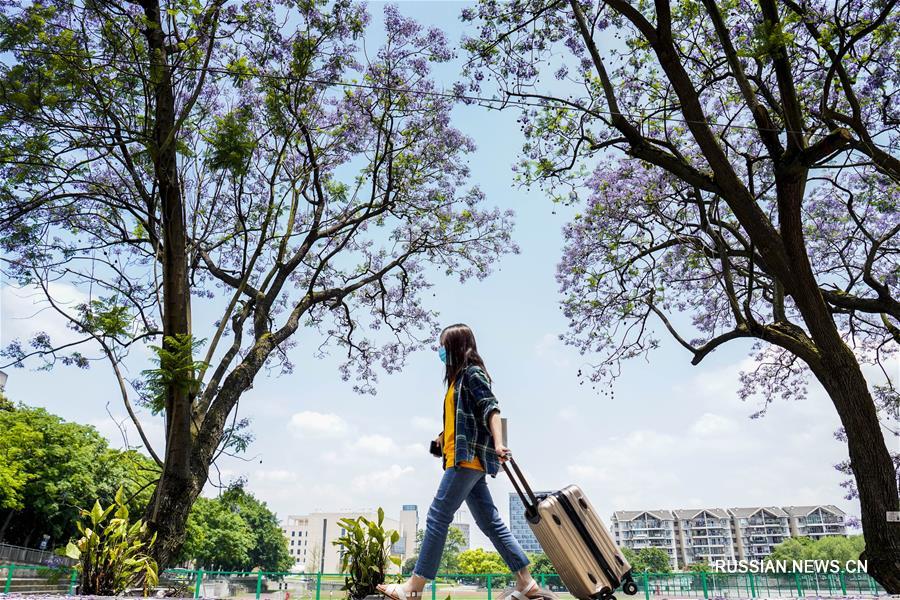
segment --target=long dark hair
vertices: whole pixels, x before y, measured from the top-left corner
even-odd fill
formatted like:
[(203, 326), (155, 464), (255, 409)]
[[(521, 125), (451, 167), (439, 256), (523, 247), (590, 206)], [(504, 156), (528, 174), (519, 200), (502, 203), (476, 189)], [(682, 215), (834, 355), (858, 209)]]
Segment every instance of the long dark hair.
[(483, 360), (478, 353), (474, 333), (467, 325), (460, 323), (446, 327), (440, 334), (439, 341), (445, 348), (447, 355), (445, 375), (444, 380), (448, 385), (456, 379), (466, 366), (476, 365), (483, 369), (487, 375), (487, 370)]

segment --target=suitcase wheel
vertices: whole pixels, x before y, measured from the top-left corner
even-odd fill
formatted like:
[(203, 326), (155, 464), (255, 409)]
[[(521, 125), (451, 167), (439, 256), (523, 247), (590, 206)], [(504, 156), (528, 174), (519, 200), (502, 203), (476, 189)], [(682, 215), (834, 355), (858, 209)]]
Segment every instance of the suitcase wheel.
[(625, 594), (630, 595), (634, 595), (638, 592), (638, 587), (634, 581), (626, 581), (623, 585), (622, 589)]

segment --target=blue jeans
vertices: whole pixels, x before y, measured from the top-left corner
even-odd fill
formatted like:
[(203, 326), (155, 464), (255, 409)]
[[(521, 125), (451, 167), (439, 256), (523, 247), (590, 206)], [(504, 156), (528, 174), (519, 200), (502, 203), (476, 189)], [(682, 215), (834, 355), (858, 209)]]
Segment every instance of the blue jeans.
[(485, 472), (469, 468), (454, 466), (446, 469), (427, 515), (425, 532), (420, 551), (413, 573), (431, 581), (436, 575), (444, 548), (449, 528), (456, 512), (465, 501), (478, 527), (491, 541), (498, 552), (511, 571), (515, 572), (528, 565), (529, 561), (521, 547), (501, 518), (488, 489)]

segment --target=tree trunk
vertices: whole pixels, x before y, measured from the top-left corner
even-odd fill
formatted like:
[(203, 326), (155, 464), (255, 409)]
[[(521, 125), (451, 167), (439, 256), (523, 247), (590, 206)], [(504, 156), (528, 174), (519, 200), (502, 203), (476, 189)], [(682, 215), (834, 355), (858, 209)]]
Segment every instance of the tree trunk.
[(207, 477), (190, 477), (186, 480), (182, 478), (170, 475), (158, 484), (148, 505), (148, 511), (158, 504), (158, 511), (155, 519), (152, 523), (152, 528), (158, 536), (151, 553), (161, 570), (176, 560), (185, 540), (187, 520), (192, 506), (202, 490)]
[(856, 357), (843, 340), (822, 295), (807, 254), (800, 208), (804, 194), (807, 172), (777, 171), (776, 176), (781, 232), (792, 270), (790, 279), (785, 281), (817, 348), (817, 362), (809, 365), (835, 405), (846, 434), (851, 465), (858, 490), (869, 572), (890, 594), (900, 593), (900, 523), (887, 521), (887, 512), (900, 510), (897, 475), (883, 435), (875, 404)]
[[(188, 268), (184, 206), (178, 176), (176, 142), (176, 110), (171, 75), (166, 56), (166, 42), (162, 27), (159, 0), (143, 0), (141, 4), (149, 26), (143, 31), (148, 43), (151, 65), (150, 74), (154, 107), (152, 153), (160, 200), (162, 233), (163, 347), (172, 348), (171, 339), (191, 334), (189, 318), (190, 300), (187, 274)], [(191, 393), (187, 385), (170, 385), (166, 395), (166, 446), (163, 472), (152, 502), (148, 506), (148, 524), (158, 534), (153, 553), (160, 567), (164, 567), (177, 553), (183, 541), (187, 514), (205, 482), (205, 477), (198, 483), (190, 468), (193, 443), (191, 431)]]
[(824, 349), (822, 362), (825, 368), (818, 378), (834, 403), (846, 432), (851, 465), (859, 494), (863, 530), (866, 546), (863, 558), (868, 561), (868, 571), (890, 594), (900, 594), (900, 523), (888, 521), (887, 512), (900, 510), (897, 475), (883, 436), (875, 406), (866, 382), (852, 352), (842, 343), (842, 349)]
[(10, 509), (7, 514), (2, 527), (0, 527), (0, 543), (5, 539), (5, 535), (10, 522), (13, 515), (16, 511), (12, 509)]

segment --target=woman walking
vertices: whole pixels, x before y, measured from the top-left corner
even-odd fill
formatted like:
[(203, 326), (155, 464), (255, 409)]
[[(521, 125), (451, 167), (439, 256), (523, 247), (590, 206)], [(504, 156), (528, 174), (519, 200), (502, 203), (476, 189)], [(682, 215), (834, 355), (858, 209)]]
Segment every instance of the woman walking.
[(444, 429), (435, 442), (441, 447), (444, 473), (427, 515), (426, 528), (419, 555), (411, 577), (402, 583), (378, 585), (378, 591), (393, 600), (407, 600), (420, 597), (427, 582), (436, 576), (450, 524), (456, 512), (465, 501), (478, 526), (491, 541), (516, 579), (515, 587), (507, 591), (500, 597), (509, 600), (544, 599), (557, 600), (555, 595), (540, 588), (528, 569), (529, 560), (501, 518), (488, 489), (486, 475), (497, 476), (501, 462), (508, 460), (509, 450), (503, 445), (499, 405), (490, 388), (490, 380), (484, 363), (477, 350), (474, 334), (467, 325), (458, 324), (445, 328), (440, 335), (439, 357), (445, 365)]

